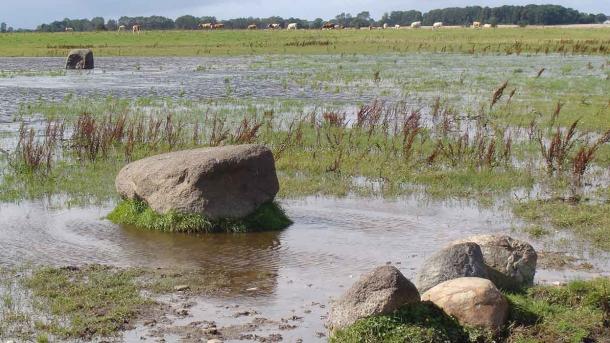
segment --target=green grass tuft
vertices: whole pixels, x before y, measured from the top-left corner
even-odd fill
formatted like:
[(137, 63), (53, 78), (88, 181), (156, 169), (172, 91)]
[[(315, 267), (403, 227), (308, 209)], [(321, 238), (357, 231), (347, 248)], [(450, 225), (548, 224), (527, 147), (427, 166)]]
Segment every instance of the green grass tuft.
[(212, 220), (200, 214), (191, 214), (172, 212), (165, 214), (160, 214), (151, 209), (145, 202), (132, 200), (123, 200), (106, 218), (117, 224), (131, 225), (141, 228), (166, 232), (199, 233), (228, 232), (232, 233), (245, 232), (272, 231), (281, 230), (293, 224), (278, 203), (272, 202), (261, 205), (253, 214), (241, 219), (226, 219)]
[(405, 342), (422, 343), (449, 342), (466, 342), (469, 334), (458, 324), (456, 320), (448, 316), (440, 309), (431, 303), (427, 302), (408, 305), (391, 315), (379, 316), (364, 319), (345, 329), (336, 332), (330, 339), (330, 343), (352, 343), (359, 342), (363, 343), (376, 342), (401, 343)]

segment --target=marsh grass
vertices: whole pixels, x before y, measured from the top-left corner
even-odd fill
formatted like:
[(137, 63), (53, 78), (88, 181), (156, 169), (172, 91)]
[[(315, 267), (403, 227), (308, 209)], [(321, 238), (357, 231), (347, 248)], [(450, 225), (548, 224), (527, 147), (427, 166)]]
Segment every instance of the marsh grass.
[(502, 332), (497, 335), (479, 330), (463, 327), (432, 304), (426, 302), (407, 306), (389, 315), (377, 316), (361, 320), (344, 330), (338, 331), (329, 340), (334, 343), (373, 342), (416, 342), (420, 343), (445, 342), (473, 343), (478, 342), (542, 343), (551, 342), (604, 342), (610, 339), (609, 323), (610, 305), (610, 282), (606, 277), (589, 281), (575, 281), (563, 286), (536, 286), (522, 293), (506, 293), (511, 307), (508, 323)]
[(51, 315), (48, 321), (42, 321), (35, 324), (38, 330), (49, 333), (63, 339), (74, 338), (88, 340), (95, 336), (111, 336), (123, 329), (137, 316), (138, 312), (153, 304), (141, 296), (139, 289), (135, 282), (138, 271), (117, 270), (102, 266), (89, 266), (82, 268), (43, 268), (35, 271), (24, 282), (26, 287), (30, 289), (36, 301), (35, 308)]
[(263, 204), (253, 213), (241, 219), (211, 219), (199, 214), (190, 214), (175, 212), (171, 212), (164, 214), (155, 213), (145, 202), (134, 200), (124, 200), (106, 217), (117, 224), (131, 225), (139, 228), (167, 232), (194, 233), (206, 233), (223, 232), (236, 233), (283, 230), (292, 223), (278, 203), (274, 202)]
[(519, 203), (514, 206), (513, 211), (516, 215), (531, 222), (546, 225), (550, 225), (556, 229), (569, 230), (573, 232), (580, 238), (589, 242), (594, 246), (606, 251), (610, 251), (610, 204), (606, 203), (580, 201), (576, 202), (568, 201), (558, 199), (556, 200), (532, 200)]

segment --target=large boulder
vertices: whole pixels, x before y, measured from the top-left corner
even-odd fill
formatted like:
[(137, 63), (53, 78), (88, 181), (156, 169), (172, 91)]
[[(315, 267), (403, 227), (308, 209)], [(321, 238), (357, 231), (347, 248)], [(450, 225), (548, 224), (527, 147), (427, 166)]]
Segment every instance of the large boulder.
[(482, 253), (480, 248), (476, 243), (467, 242), (465, 243), (453, 244), (436, 253), (426, 260), (423, 265), (418, 274), (417, 285), (420, 292), (424, 292), (441, 283), (453, 279), (463, 277), (476, 277), (487, 278), (487, 273)]
[(69, 52), (66, 62), (66, 69), (94, 69), (94, 62), (93, 53), (91, 49), (74, 49)]
[(507, 320), (509, 311), (509, 306), (508, 302), (504, 296), (495, 286), (490, 280), (479, 278), (466, 277), (450, 280), (442, 283), (425, 292), (422, 296), (422, 301), (430, 301), (442, 309), (446, 313), (454, 317), (463, 325), (495, 331), (501, 330)]
[(470, 242), (478, 244), (481, 248), (487, 269), (488, 277), (498, 288), (509, 290), (518, 290), (523, 288), (533, 286), (537, 262), (537, 254), (535, 250), (529, 243), (514, 239), (505, 235), (479, 235), (455, 243)]
[(195, 149), (168, 153), (150, 157), (128, 164), (119, 172), (115, 182), (117, 190), (122, 197), (146, 202), (155, 211), (162, 214), (172, 211), (184, 213), (197, 213), (212, 219), (231, 218), (242, 218), (252, 213), (261, 205), (273, 200), (279, 189), (274, 160), (272, 153), (268, 148), (258, 145), (237, 145), (231, 146)]
[(392, 266), (383, 266), (375, 269), (371, 272), (362, 276), (342, 297), (333, 302), (329, 315), (328, 322), (328, 327), (332, 330), (342, 329), (354, 323), (360, 319), (376, 315), (387, 314), (391, 313), (404, 305), (420, 301), (420, 296), (415, 286), (396, 268)]

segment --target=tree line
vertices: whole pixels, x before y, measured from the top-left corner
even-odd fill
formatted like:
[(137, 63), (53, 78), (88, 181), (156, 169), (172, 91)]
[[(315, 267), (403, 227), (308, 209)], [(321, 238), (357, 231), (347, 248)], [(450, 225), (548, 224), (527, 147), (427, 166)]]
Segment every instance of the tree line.
[[(144, 29), (149, 30), (197, 29), (201, 23), (222, 23), (227, 29), (244, 29), (253, 24), (263, 28), (270, 24), (275, 23), (285, 26), (289, 23), (297, 23), (300, 28), (319, 29), (327, 22), (349, 27), (358, 27), (379, 26), (385, 24), (407, 26), (416, 21), (421, 21), (423, 25), (431, 25), (435, 22), (442, 22), (446, 25), (470, 25), (475, 21), (497, 25), (503, 24), (524, 26), (531, 25), (589, 24), (596, 23), (602, 23), (609, 18), (604, 14), (595, 14), (585, 13), (558, 5), (527, 5), (523, 6), (511, 6), (489, 7), (474, 6), (437, 9), (424, 13), (415, 10), (403, 11), (393, 11), (385, 14), (379, 19), (373, 18), (367, 10), (354, 15), (347, 13), (342, 13), (331, 19), (327, 20), (320, 18), (312, 20), (297, 18), (284, 18), (275, 16), (267, 18), (255, 18), (251, 17), (220, 20), (213, 16), (197, 17), (190, 15), (186, 15), (173, 19), (161, 16), (135, 17), (123, 16), (117, 20), (111, 19), (106, 21), (101, 16), (90, 19), (67, 19), (37, 26), (36, 31), (49, 32), (58, 32), (70, 28), (76, 31), (112, 31), (123, 25), (129, 28), (136, 24), (142, 25)], [(3, 32), (8, 30), (5, 23), (1, 28)]]

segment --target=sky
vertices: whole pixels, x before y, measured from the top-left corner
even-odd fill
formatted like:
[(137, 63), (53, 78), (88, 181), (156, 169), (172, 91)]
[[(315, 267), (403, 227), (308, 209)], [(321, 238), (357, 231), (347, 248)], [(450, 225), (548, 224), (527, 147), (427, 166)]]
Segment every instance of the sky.
[(12, 1), (2, 0), (3, 4), (0, 11), (0, 20), (15, 28), (34, 28), (38, 25), (65, 18), (91, 18), (99, 15), (107, 19), (117, 19), (121, 16), (160, 15), (173, 18), (186, 14), (198, 16), (215, 16), (220, 19), (227, 19), (239, 17), (267, 17), (275, 15), (286, 17), (297, 17), (305, 19), (314, 19), (318, 17), (329, 19), (342, 12), (354, 14), (365, 10), (370, 11), (374, 18), (379, 18), (385, 12), (396, 10), (419, 10), (424, 12), (435, 8), (471, 6), (475, 5), (486, 6), (541, 4), (552, 3), (590, 13), (603, 13), (610, 14), (610, 0), (481, 0), (477, 1), (467, 0), (24, 0)]

